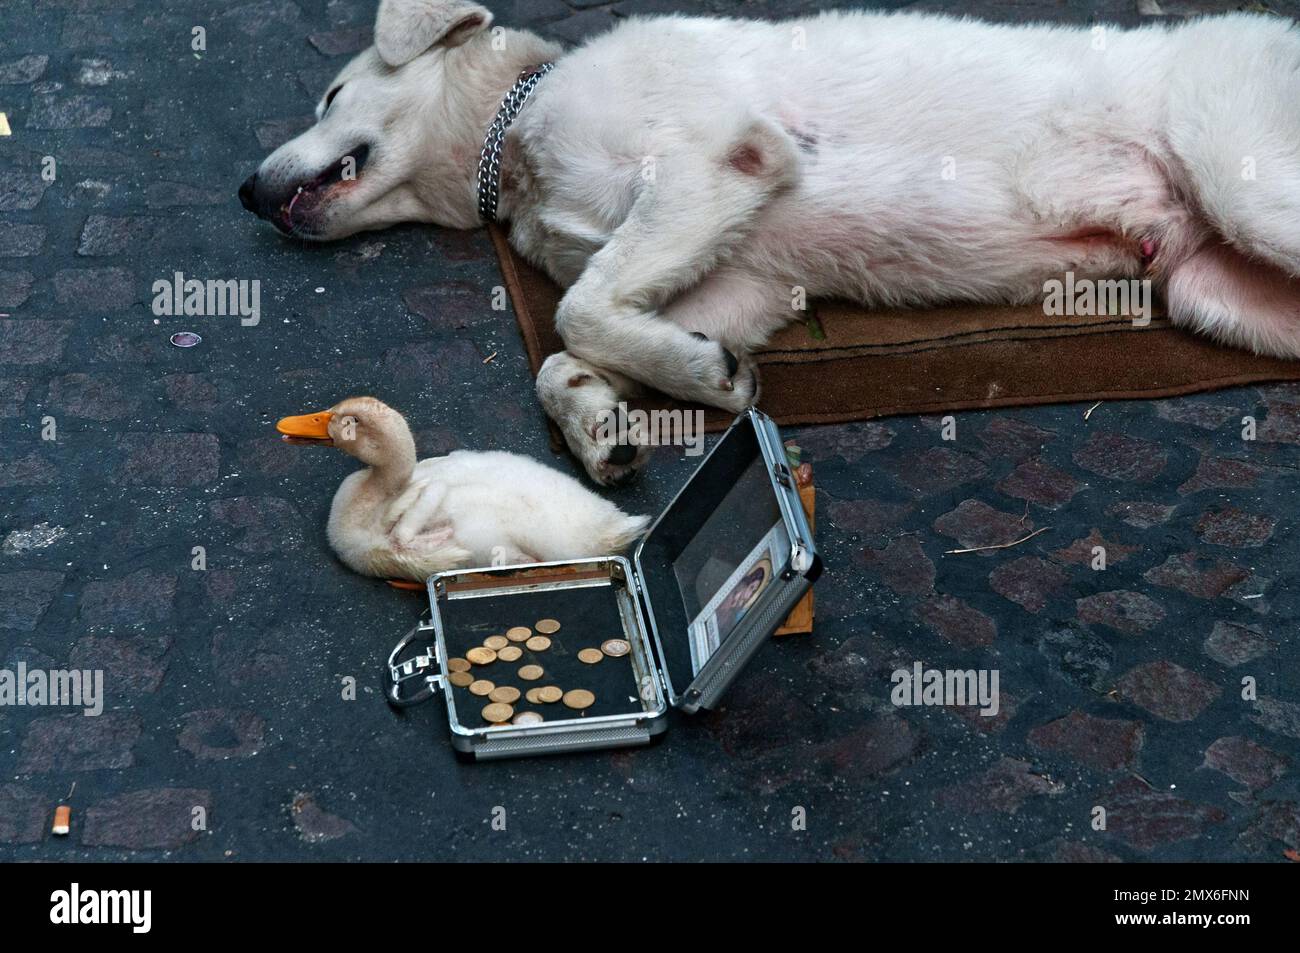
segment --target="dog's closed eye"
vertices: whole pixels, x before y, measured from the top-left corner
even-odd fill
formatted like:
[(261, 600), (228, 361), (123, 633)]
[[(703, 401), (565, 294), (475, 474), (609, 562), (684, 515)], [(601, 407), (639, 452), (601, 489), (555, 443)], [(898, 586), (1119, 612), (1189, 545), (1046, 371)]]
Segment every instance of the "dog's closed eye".
[(328, 111), (335, 98), (342, 89), (344, 84), (341, 84), (328, 92), (325, 99), (324, 106), (324, 111)]

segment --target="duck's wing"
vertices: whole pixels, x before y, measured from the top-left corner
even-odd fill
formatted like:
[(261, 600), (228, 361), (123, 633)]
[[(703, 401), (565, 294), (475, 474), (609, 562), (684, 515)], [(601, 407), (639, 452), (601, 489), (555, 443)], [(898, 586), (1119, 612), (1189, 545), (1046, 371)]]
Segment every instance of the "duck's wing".
[(440, 524), (450, 529), (450, 521), (437, 519), (446, 495), (445, 484), (427, 482), (414, 482), (389, 506), (384, 523), (391, 527), (388, 531), (389, 538), (399, 545), (405, 545), (418, 535)]

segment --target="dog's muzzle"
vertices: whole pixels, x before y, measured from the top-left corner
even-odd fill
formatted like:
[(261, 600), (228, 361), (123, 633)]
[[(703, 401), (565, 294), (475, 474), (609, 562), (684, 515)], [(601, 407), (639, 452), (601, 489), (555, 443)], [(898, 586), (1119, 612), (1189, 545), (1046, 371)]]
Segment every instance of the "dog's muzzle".
[(370, 147), (366, 144), (360, 144), (329, 165), (313, 178), (276, 187), (270, 186), (255, 172), (242, 183), (238, 191), (240, 201), (244, 208), (287, 232), (293, 230), (292, 209), (297, 200), (306, 198), (308, 206), (318, 196), (344, 180), (352, 181), (360, 176), (370, 157)]

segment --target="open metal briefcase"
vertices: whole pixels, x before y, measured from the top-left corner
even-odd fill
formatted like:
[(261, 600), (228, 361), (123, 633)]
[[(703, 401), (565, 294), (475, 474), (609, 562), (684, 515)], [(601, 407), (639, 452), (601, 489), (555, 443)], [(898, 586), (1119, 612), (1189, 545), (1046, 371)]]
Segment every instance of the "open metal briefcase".
[[(610, 556), (551, 563), (447, 571), (426, 580), (431, 616), (400, 641), (388, 658), (387, 689), (390, 703), (403, 708), (442, 692), (445, 697), (453, 747), (463, 758), (488, 759), (647, 744), (666, 729), (669, 705), (688, 713), (714, 707), (754, 652), (771, 636), (820, 574), (821, 564), (778, 430), (771, 419), (753, 408), (736, 419), (636, 547), (632, 559)], [(523, 704), (544, 719), (534, 724), (488, 724), (479, 713), (484, 699), (451, 684), (448, 662), (483, 644), (483, 639), (543, 618), (561, 621), (545, 652), (526, 652), (519, 662), (543, 667), (546, 684), (586, 689), (596, 700), (580, 712), (557, 704)], [(624, 640), (631, 649), (624, 658), (602, 658), (599, 664), (582, 664), (575, 654), (608, 639)], [(476, 670), (499, 685), (510, 679), (513, 670), (500, 661)]]

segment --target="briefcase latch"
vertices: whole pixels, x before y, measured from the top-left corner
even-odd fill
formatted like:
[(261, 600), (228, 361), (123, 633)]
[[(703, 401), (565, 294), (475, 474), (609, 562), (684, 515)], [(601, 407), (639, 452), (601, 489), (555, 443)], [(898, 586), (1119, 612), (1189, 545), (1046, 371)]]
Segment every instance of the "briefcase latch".
[(422, 622), (412, 628), (395, 647), (388, 657), (386, 694), (389, 705), (399, 708), (409, 707), (426, 701), (436, 693), (440, 679), (436, 647), (432, 644), (425, 646), (425, 651), (401, 661), (401, 656), (413, 642), (420, 638), (429, 636), (433, 631), (433, 625)]

